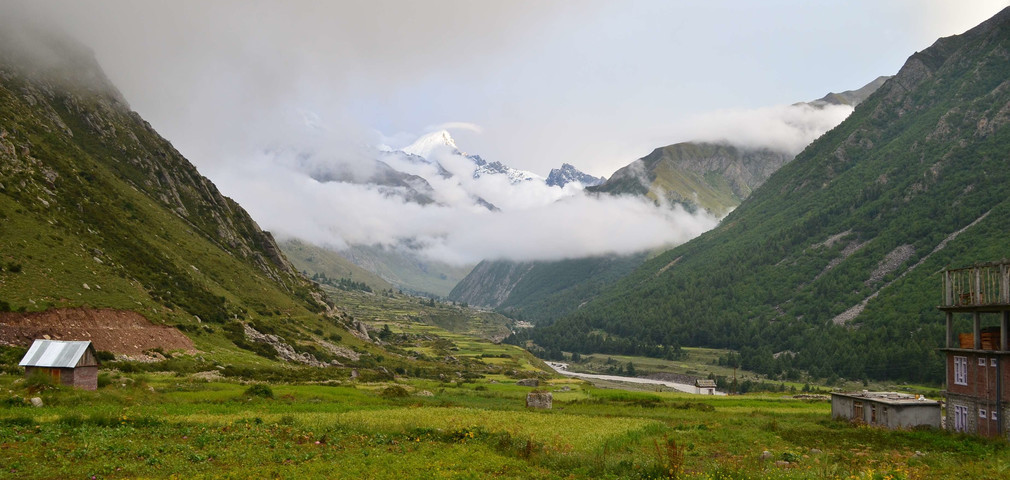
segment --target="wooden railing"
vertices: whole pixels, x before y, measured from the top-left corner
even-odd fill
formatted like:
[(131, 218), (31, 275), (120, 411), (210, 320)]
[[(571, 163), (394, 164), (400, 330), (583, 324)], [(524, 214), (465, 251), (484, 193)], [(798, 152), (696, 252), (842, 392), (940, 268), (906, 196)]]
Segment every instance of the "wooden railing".
[(943, 271), (943, 306), (954, 307), (962, 307), (996, 305), (1010, 305), (1010, 260), (1003, 259), (1002, 261), (976, 265), (969, 267), (954, 269), (947, 269)]

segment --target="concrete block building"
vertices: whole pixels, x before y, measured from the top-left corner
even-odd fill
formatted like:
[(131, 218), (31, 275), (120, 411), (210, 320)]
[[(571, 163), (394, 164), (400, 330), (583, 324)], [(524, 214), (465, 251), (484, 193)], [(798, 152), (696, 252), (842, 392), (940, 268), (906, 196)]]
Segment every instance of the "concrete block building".
[(926, 426), (936, 428), (941, 428), (941, 407), (939, 402), (915, 395), (892, 392), (870, 392), (865, 391), (849, 393), (831, 393), (831, 410), (833, 419), (845, 419), (870, 425), (877, 425), (892, 429), (907, 428)]

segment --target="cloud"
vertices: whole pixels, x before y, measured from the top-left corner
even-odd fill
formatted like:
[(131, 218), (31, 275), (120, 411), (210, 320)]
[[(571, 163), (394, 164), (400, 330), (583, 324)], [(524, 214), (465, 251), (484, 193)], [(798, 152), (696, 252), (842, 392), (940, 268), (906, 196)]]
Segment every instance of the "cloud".
[(476, 124), (468, 122), (448, 122), (437, 125), (429, 126), (424, 129), (428, 132), (442, 130), (464, 130), (476, 133), (478, 134), (483, 133), (482, 127)]
[[(463, 175), (443, 178), (431, 164), (416, 164), (413, 173), (427, 176), (438, 193), (438, 203), (423, 205), (408, 201), (394, 189), (343, 182), (319, 182), (310, 176), (312, 164), (286, 159), (282, 151), (265, 153), (245, 161), (241, 169), (220, 165), (230, 175), (221, 175), (220, 187), (243, 205), (263, 227), (282, 237), (295, 237), (339, 250), (352, 245), (380, 245), (396, 248), (409, 248), (420, 256), (457, 265), (473, 264), (485, 259), (552, 260), (614, 253), (625, 254), (682, 243), (715, 226), (719, 220), (705, 213), (689, 213), (678, 207), (658, 206), (643, 198), (586, 195), (579, 187), (555, 188), (540, 182), (523, 182), (512, 186), (503, 175), (489, 175), (475, 179)], [(474, 203), (477, 194), (501, 208), (493, 212)], [(396, 155), (386, 158), (389, 164), (396, 164)]]
[(827, 105), (823, 107), (815, 107), (804, 103), (743, 110), (723, 110), (699, 115), (686, 121), (681, 130), (686, 137), (696, 141), (721, 142), (747, 148), (765, 148), (797, 154), (814, 140), (843, 121), (853, 111), (852, 107), (844, 105)]

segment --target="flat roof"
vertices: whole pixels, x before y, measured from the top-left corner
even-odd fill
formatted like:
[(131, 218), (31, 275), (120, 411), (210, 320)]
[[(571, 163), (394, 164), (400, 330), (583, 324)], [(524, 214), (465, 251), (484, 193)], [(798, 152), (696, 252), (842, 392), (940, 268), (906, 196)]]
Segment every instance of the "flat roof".
[(860, 392), (832, 392), (833, 397), (835, 395), (858, 399), (878, 402), (893, 405), (900, 405), (904, 406), (911, 405), (939, 405), (939, 401), (927, 399), (923, 396), (918, 396), (909, 394), (894, 392), (875, 392), (864, 391)]

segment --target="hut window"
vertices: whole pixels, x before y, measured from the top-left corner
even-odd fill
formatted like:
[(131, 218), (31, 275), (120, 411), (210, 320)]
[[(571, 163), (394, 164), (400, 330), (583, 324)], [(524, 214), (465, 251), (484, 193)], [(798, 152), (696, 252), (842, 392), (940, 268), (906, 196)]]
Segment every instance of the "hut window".
[(990, 412), (991, 414), (991, 420), (997, 420), (997, 412), (995, 409)]
[(987, 413), (986, 409), (979, 408), (979, 417), (982, 419), (986, 419), (987, 417)]
[(995, 358), (991, 358), (990, 361), (990, 366), (992, 367), (996, 367), (997, 365), (997, 359)]
[(986, 362), (985, 358), (981, 358), (981, 356), (978, 360), (979, 367), (980, 366), (986, 366)]

